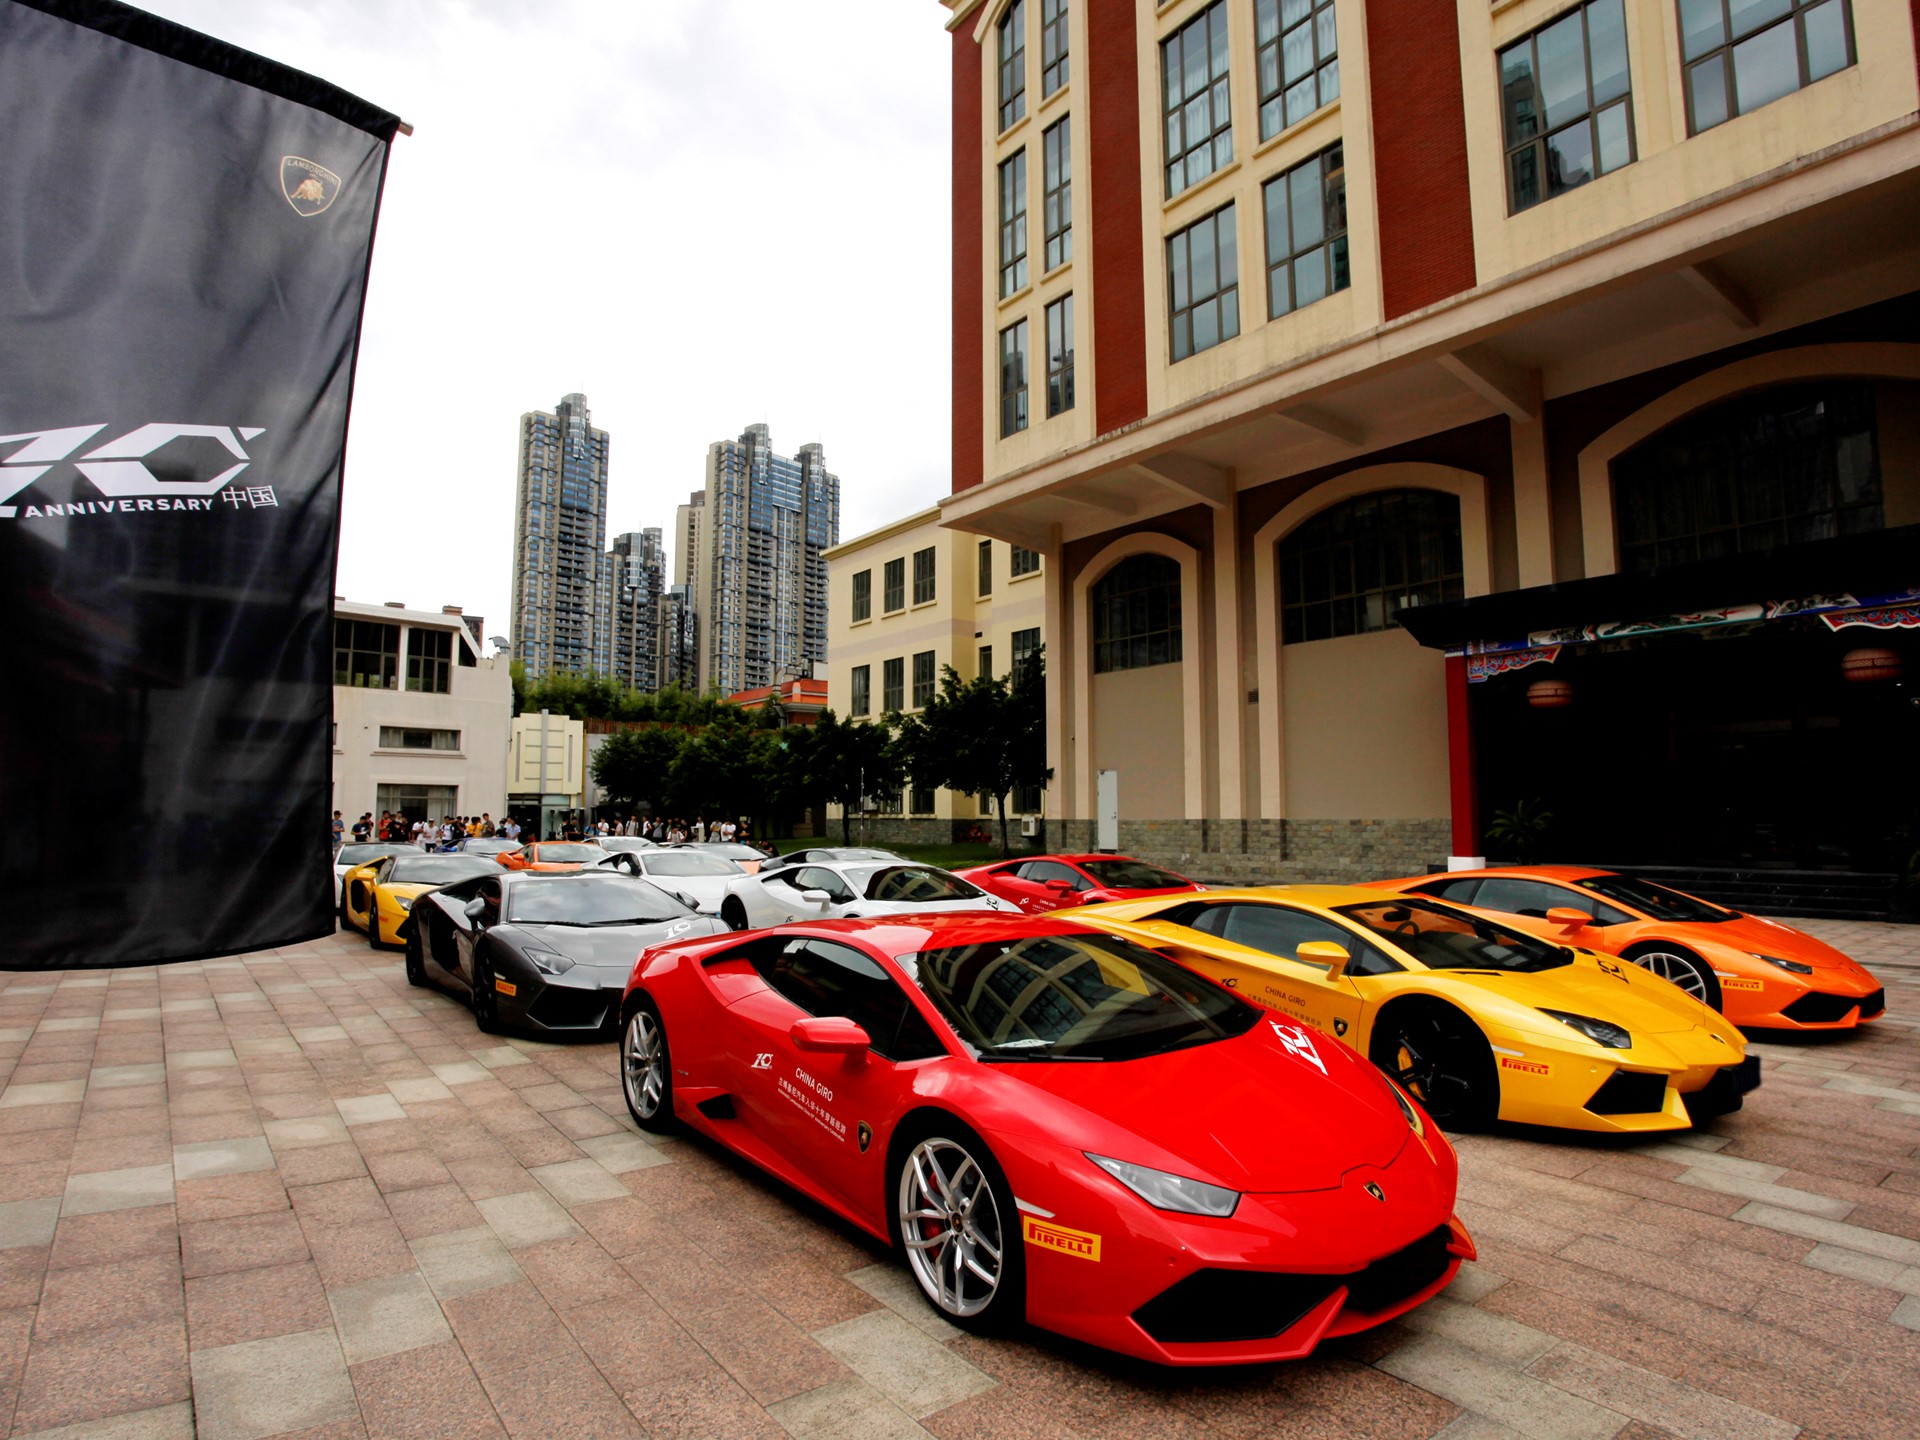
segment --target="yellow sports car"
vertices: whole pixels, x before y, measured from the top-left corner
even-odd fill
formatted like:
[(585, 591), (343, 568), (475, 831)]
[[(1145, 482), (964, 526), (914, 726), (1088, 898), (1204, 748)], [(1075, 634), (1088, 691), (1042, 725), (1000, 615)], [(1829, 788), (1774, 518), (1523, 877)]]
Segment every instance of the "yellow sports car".
[[(1435, 900), (1354, 887), (1278, 886), (1219, 890), (1081, 907), (1074, 921), (1097, 926), (1157, 949), (1253, 1001), (1346, 1042), (1400, 1082), (1445, 1127), (1468, 1127), (1497, 1119), (1591, 1131), (1636, 1132), (1683, 1128), (1701, 1118), (1739, 1108), (1743, 1094), (1759, 1083), (1758, 1058), (1748, 1058), (1740, 1031), (1678, 987), (1629, 963), (1537, 938)], [(1274, 1021), (1275, 1031), (1302, 1036), (1298, 1028)]]
[(460, 880), (501, 873), (491, 856), (452, 854), (430, 854), (405, 850), (351, 869), (343, 878), (340, 907), (340, 926), (365, 931), (373, 948), (400, 943), (398, 929), (418, 895)]

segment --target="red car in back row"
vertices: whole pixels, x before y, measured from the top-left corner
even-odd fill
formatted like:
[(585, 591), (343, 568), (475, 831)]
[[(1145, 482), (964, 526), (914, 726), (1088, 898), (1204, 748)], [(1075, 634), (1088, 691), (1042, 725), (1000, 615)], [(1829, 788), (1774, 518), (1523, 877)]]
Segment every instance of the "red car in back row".
[(1009, 860), (955, 872), (979, 888), (1019, 906), (1026, 913), (1037, 914), (1080, 905), (1145, 898), (1200, 890), (1205, 887), (1183, 876), (1127, 856), (1097, 853), (1072, 855), (1050, 855)]
[(1474, 1248), (1453, 1213), (1458, 1163), (1450, 1145), (1405, 1093), (1359, 1056), (1126, 939), (1058, 918), (973, 912), (814, 922), (657, 946), (639, 957), (622, 1006), (621, 1078), (632, 1117), (648, 1131), (685, 1124), (716, 1140), (900, 1251), (927, 1301), (952, 1323), (973, 1329), (1018, 1320), (1166, 1365), (1282, 1360), (1403, 1313), (1443, 1289)]

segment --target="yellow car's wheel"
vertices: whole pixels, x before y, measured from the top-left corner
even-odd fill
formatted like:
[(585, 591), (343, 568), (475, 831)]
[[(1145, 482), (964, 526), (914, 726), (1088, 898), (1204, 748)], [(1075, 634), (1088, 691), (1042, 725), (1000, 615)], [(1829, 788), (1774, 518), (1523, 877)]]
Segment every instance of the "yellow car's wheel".
[(1389, 1007), (1375, 1024), (1369, 1058), (1419, 1100), (1434, 1120), (1445, 1129), (1457, 1130), (1485, 1126), (1497, 1117), (1499, 1102), (1499, 1083), (1490, 1046), (1475, 1024), (1455, 1008), (1437, 1001), (1413, 1001)]
[(385, 948), (379, 934), (379, 915), (377, 894), (370, 893), (367, 917), (367, 937), (370, 948), (377, 950)]

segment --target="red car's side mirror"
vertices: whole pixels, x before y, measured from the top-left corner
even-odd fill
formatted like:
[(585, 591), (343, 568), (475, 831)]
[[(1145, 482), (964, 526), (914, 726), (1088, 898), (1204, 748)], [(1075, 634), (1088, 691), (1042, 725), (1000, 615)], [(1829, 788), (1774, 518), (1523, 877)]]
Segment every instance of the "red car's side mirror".
[(864, 1054), (871, 1044), (869, 1035), (859, 1024), (845, 1017), (824, 1016), (803, 1018), (794, 1022), (790, 1030), (790, 1038), (795, 1047), (801, 1051), (819, 1053)]
[(1043, 887), (1054, 894), (1063, 896), (1072, 893), (1074, 888), (1071, 882), (1061, 879), (1051, 879), (1043, 882)]

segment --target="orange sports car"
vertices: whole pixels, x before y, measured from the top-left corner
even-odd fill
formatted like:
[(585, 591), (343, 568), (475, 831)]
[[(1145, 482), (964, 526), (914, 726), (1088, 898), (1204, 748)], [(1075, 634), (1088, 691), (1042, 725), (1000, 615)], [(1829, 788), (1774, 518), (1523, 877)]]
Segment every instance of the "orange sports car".
[(1510, 917), (1515, 926), (1552, 940), (1613, 954), (1667, 978), (1742, 1028), (1845, 1029), (1878, 1017), (1884, 1010), (1884, 988), (1857, 962), (1816, 938), (1778, 922), (1728, 909), (1648, 880), (1585, 867), (1541, 866), (1462, 871), (1373, 883), (1376, 888), (1420, 893)]
[(608, 852), (596, 843), (567, 841), (531, 842), (517, 849), (501, 853), (496, 858), (500, 865), (511, 870), (554, 871), (576, 871), (607, 858)]

